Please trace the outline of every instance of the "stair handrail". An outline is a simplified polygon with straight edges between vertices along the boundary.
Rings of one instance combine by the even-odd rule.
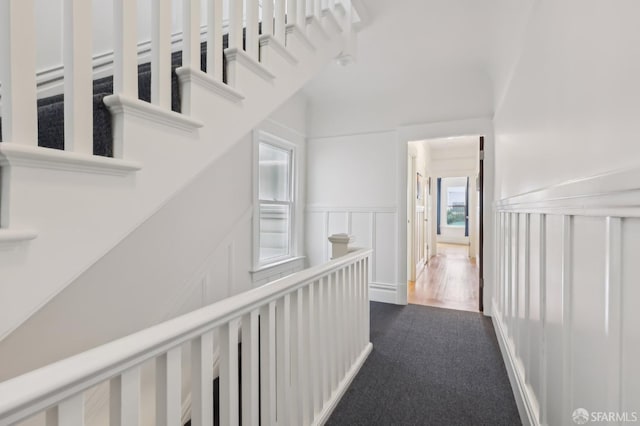
[[[254,289],[236,295],[159,324],[0,383],[0,425],[10,424],[25,419],[75,395],[164,353],[204,333],[274,301],[342,268],[369,257],[373,249],[358,249],[344,256],[320,265],[309,268]]]

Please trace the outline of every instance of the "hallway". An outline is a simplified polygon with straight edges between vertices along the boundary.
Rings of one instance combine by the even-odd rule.
[[[373,350],[330,418],[326,425],[370,426],[383,425],[506,425],[513,426],[521,424],[513,394],[491,321],[480,314],[415,305],[401,306],[371,302],[371,339]]]
[[[478,266],[468,258],[468,247],[463,245],[447,244],[438,243],[438,255],[433,257],[418,278],[416,282],[410,281],[408,287],[408,300],[410,304],[414,304],[461,310],[477,312],[479,304],[478,293]]]

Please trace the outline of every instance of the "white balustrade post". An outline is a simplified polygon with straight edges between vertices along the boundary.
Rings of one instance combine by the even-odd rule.
[[[246,42],[245,40],[246,51],[253,60],[258,61],[259,57],[259,34],[258,28],[259,18],[258,14],[259,8],[258,0],[246,0]]]
[[[258,425],[260,421],[259,416],[259,354],[258,311],[253,311],[244,315],[242,319],[242,405],[242,416],[243,424],[250,425]]]
[[[274,19],[273,21],[274,13],[274,0],[263,0],[262,7],[262,28],[261,35],[274,35]]]
[[[37,120],[36,71],[36,42],[34,0],[0,0],[0,88],[2,112],[2,141],[34,146],[38,144]]]
[[[221,83],[223,79],[223,40],[222,23],[223,5],[222,0],[208,0],[207,11],[207,23],[208,27],[207,38],[207,73]]]
[[[57,412],[59,416],[57,420],[59,425],[70,426],[84,426],[84,395],[81,393],[65,400],[58,404]]]
[[[239,403],[238,350],[238,323],[235,319],[220,327],[220,379],[219,383],[220,407],[220,425],[236,426],[239,425]]]
[[[285,22],[286,18],[285,0],[275,0],[275,20],[274,37],[283,45],[285,44],[286,30],[286,26]]]
[[[316,19],[320,20],[322,16],[322,11],[321,0],[312,0],[313,6],[313,14]]]
[[[301,28],[305,28],[306,26],[306,8],[307,4],[306,0],[291,0],[292,2],[295,1],[297,4],[297,9],[296,7],[297,15],[296,13],[297,18],[296,19],[297,23]]]
[[[113,0],[114,4],[114,94],[123,96],[134,99],[138,99],[137,43],[136,12],[136,2],[128,0]]]
[[[301,393],[300,381],[301,365],[301,343],[302,339],[301,318],[303,314],[302,309],[301,288],[291,294],[291,311],[290,315],[291,331],[291,391],[290,396],[291,402],[289,405],[289,424],[296,425],[302,424],[302,420],[300,406],[302,402],[300,397]]]
[[[64,128],[65,150],[91,155],[93,154],[93,89],[92,78],[93,74],[92,63],[92,21],[91,2],[84,0],[64,0],[63,17],[63,61],[65,73],[64,78]]]
[[[370,339],[370,313],[369,290],[369,257],[365,257],[364,274],[364,287],[365,295],[364,293],[365,305],[365,315],[364,313],[365,321],[365,331],[364,329],[366,343],[369,343]]]
[[[140,419],[140,367],[134,367],[129,370],[125,371],[121,375],[110,380],[110,415],[109,413],[110,426],[135,426],[139,425]],[[61,425],[67,425],[63,421]]]
[[[288,424],[290,417],[288,406],[290,403],[291,365],[290,330],[290,295],[286,294],[276,303],[276,334],[277,346],[276,351],[277,355],[276,366],[277,398],[276,396],[277,408],[277,414],[276,419],[279,425],[284,425]]]
[[[181,391],[182,385],[181,372],[181,347],[171,349],[156,359],[156,415],[155,424],[158,426],[168,426],[180,424],[181,419]]]
[[[151,40],[152,44],[151,51],[151,102],[165,109],[171,109],[171,15],[171,0],[152,0],[152,16],[151,25],[152,29]]]
[[[262,307],[260,311],[260,363],[261,379],[260,383],[261,389],[260,395],[261,411],[261,424],[266,425],[276,425],[276,376],[276,323],[275,302],[272,302],[267,305]]]
[[[307,313],[309,309],[308,292],[308,286],[298,290],[298,296],[299,328],[299,352],[298,356],[299,368],[299,400],[301,424],[310,424],[313,418],[310,407],[310,386],[309,377],[310,363],[309,359],[310,355],[310,337],[308,332],[309,328],[308,324],[309,320]]]
[[[321,341],[321,353],[322,357],[321,362],[320,371],[322,387],[321,402],[322,400],[321,407],[324,403],[324,401],[328,401],[330,395],[329,364],[329,356],[332,346],[330,341],[329,334],[332,330],[328,327],[329,313],[328,309],[329,305],[329,292],[330,276],[324,276],[319,283],[319,304],[320,312],[319,321]]]
[[[286,20],[287,25],[294,25],[298,24],[299,20],[298,11],[298,0],[287,0],[286,5],[287,8],[286,13]]]
[[[340,234],[333,234],[328,238],[332,245],[332,259],[334,259],[348,254],[349,250],[349,244],[356,240],[354,237],[347,234],[342,233]]]
[[[312,351],[312,369],[313,401],[314,414],[319,413],[322,407],[322,378],[321,368],[322,362],[320,354],[321,346],[321,340],[323,325],[320,317],[321,313],[320,302],[321,298],[320,281],[316,281],[309,286],[312,291],[310,294],[310,306],[312,306],[310,313],[312,320],[310,325],[312,329],[311,336],[313,340]]]
[[[213,368],[213,332],[209,331],[194,339],[191,344],[191,386],[192,390],[191,405],[192,425],[208,425],[213,424]]]
[[[182,66],[189,67],[194,70],[200,70],[201,63],[200,58],[201,54],[200,49],[200,0],[183,0],[183,41]],[[235,3],[233,0],[231,3]]]
[[[243,0],[230,0],[229,5],[229,33],[228,37],[229,43],[229,48],[234,48],[238,50],[243,50]]]

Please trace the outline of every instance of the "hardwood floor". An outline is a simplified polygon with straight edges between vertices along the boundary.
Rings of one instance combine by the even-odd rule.
[[[438,244],[438,255],[433,257],[415,282],[409,280],[408,293],[408,300],[410,304],[415,304],[477,312],[479,304],[478,293],[478,268],[474,261],[469,260],[467,246],[450,244]]]

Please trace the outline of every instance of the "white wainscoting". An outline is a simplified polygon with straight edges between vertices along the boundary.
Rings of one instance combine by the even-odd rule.
[[[327,236],[337,233],[347,233],[355,236],[355,241],[352,246],[362,248],[373,248],[374,250],[369,267],[369,294],[371,300],[389,303],[400,303],[398,296],[398,286],[407,284],[398,283],[397,240],[397,209],[393,207],[350,207],[328,206],[306,206],[306,232],[305,236],[306,252],[311,267],[330,260],[331,252],[331,247]]]
[[[524,424],[571,425],[574,409],[584,408],[593,416],[601,412],[613,412],[640,421],[640,253],[640,169],[633,169],[574,181],[502,200],[495,205],[497,283],[493,296],[493,320]]]

